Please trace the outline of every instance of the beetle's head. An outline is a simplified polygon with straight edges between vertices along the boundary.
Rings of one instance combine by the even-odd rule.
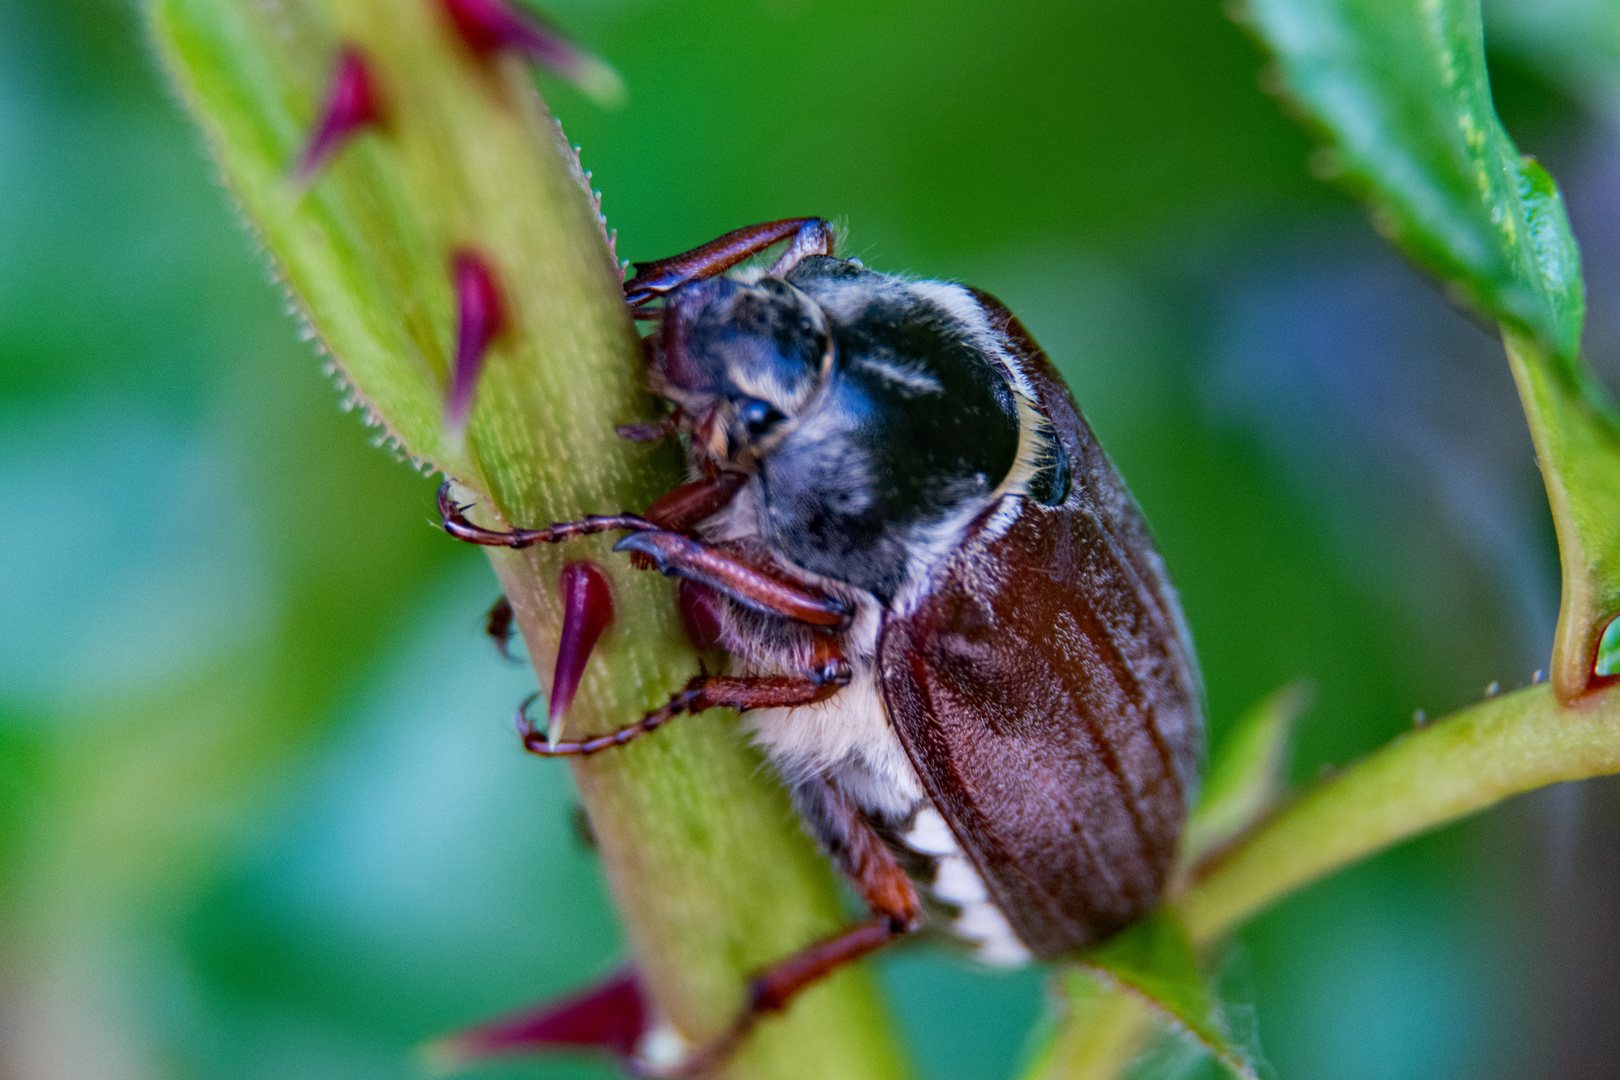
[[[820,306],[781,278],[760,275],[750,280],[719,277],[685,286],[672,295],[654,351],[653,387],[678,405],[690,423],[694,448],[715,461],[748,467],[771,448],[806,411],[831,369],[833,355],[831,334]]]

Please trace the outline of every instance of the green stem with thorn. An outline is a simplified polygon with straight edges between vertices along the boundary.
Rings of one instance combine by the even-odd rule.
[[[148,15],[158,50],[293,301],[385,437],[427,468],[444,472],[470,491],[485,522],[531,524],[642,506],[680,479],[675,448],[634,446],[615,437],[614,425],[650,416],[653,403],[641,384],[640,350],[590,194],[527,70],[513,58],[481,59],[464,46],[430,0],[152,0]],[[572,766],[634,954],[654,1003],[686,1039],[698,1043],[720,1033],[742,1005],[748,974],[838,928],[847,916],[830,869],[801,831],[784,795],[726,713],[691,718],[620,752],[578,761]],[[543,685],[549,680],[560,618],[556,582],[563,559],[595,558],[612,579],[619,621],[601,641],[568,718],[573,733],[608,731],[658,704],[698,668],[678,626],[669,583],[631,570],[598,537],[557,549],[492,554]],[[764,1023],[726,1071],[736,1076],[888,1080],[908,1073],[869,972],[855,968],[810,991],[785,1017]],[[442,423],[457,322],[449,269],[455,251],[476,250],[499,281],[506,320],[487,361],[464,438]],[[353,140],[304,191],[288,177],[345,42],[365,54],[382,100],[383,125]],[[332,514],[310,527],[363,527]]]

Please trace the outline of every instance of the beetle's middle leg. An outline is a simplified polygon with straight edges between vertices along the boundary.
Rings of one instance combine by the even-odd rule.
[[[849,683],[852,668],[840,655],[830,661],[819,663],[816,671],[804,675],[782,676],[723,676],[699,674],[661,706],[635,722],[608,733],[584,741],[550,743],[545,731],[537,729],[526,713],[533,696],[518,709],[517,726],[525,749],[541,757],[587,756],[628,743],[682,714],[696,714],[718,706],[744,711],[753,709],[795,707],[823,701]]]
[[[466,542],[519,549],[617,530],[633,530],[616,548],[655,564],[662,572],[704,585],[751,609],[825,631],[844,630],[854,617],[849,605],[807,581],[797,580],[780,568],[752,561],[745,554],[663,529],[648,519],[628,514],[595,516],[534,529],[490,530],[471,523],[453,499],[448,481],[439,490],[438,501],[446,532]],[[526,748],[545,757],[587,755],[627,743],[680,715],[722,706],[745,710],[802,706],[822,701],[850,682],[853,670],[830,633],[816,633],[808,670],[795,676],[696,676],[670,700],[632,724],[590,740],[554,744],[527,719],[527,702],[518,710],[518,727]],[[666,518],[678,519],[692,512],[692,505],[731,498],[736,487],[710,481],[678,488],[653,508]]]

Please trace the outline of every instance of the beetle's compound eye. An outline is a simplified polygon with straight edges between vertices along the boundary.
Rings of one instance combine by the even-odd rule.
[[[784,418],[783,414],[767,402],[756,398],[743,399],[738,412],[739,419],[751,437],[756,438],[763,436]]]

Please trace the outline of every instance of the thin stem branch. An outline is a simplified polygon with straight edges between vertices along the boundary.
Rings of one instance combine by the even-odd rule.
[[[1397,842],[1487,808],[1508,797],[1554,783],[1620,772],[1620,689],[1591,695],[1569,708],[1559,707],[1550,685],[1542,684],[1490,699],[1399,738],[1307,792],[1194,874],[1194,881],[1176,903],[1195,943],[1206,947],[1274,901],[1323,876]]]

